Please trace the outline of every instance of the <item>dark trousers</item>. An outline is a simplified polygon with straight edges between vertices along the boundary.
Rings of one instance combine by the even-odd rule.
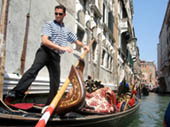
[[[44,46],[42,46],[37,50],[36,55],[34,61],[32,65],[24,74],[17,85],[12,91],[15,91],[16,95],[21,97],[22,96],[23,96],[25,92],[29,87],[31,84],[35,79],[39,71],[45,66],[47,67],[49,73],[50,83],[50,87],[49,96],[46,104],[49,105],[52,100],[56,94],[59,87],[60,81],[60,55],[48,48]]]

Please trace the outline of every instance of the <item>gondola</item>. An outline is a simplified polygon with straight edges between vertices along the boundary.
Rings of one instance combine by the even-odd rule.
[[[14,104],[18,104],[17,103],[13,104],[13,99],[11,102],[10,98],[5,98],[4,100],[0,99],[0,125],[1,127],[5,126],[26,127],[30,127],[35,126],[37,122],[38,122],[42,119],[42,115],[43,117],[47,117],[50,119],[45,119],[47,123],[48,124],[45,123],[47,127],[66,127],[73,126],[71,127],[82,126],[86,126],[88,125],[93,126],[98,126],[102,127],[102,124],[107,125],[109,127],[109,125],[113,126],[117,126],[116,122],[123,123],[119,121],[121,121],[125,122],[138,109],[140,105],[140,101],[136,98],[135,104],[129,108],[126,109],[119,112],[107,113],[99,113],[84,111],[80,110],[87,104],[83,103],[86,101],[85,100],[86,91],[82,74],[83,73],[84,63],[83,59],[87,53],[86,51],[79,60],[78,63],[74,66],[72,66],[69,76],[51,103],[45,111],[45,112],[41,113],[42,109],[43,108],[39,105],[35,104],[28,109],[30,110],[24,110],[19,108]],[[73,89],[68,92],[66,92],[66,87],[71,83],[73,87]],[[53,108],[54,106],[54,110],[50,115],[45,113],[47,112],[49,108]],[[95,41],[90,41],[92,42],[88,45],[90,46]]]
[[[53,126],[58,127],[67,127],[71,126],[74,127],[79,126],[83,126],[90,125],[90,126],[106,125],[109,123],[111,123],[112,127],[115,125],[116,126],[120,120],[123,122],[127,121],[127,118],[131,116],[134,112],[136,112],[140,105],[140,100],[137,99],[136,104],[131,108],[125,111],[121,112],[114,113],[108,114],[85,114],[81,115],[77,113],[71,113],[71,115],[65,116],[58,116],[56,115],[52,116],[48,122],[47,127]],[[3,126],[9,126],[14,125],[18,127],[28,127],[35,126],[35,125],[39,119],[40,119],[41,115],[40,113],[31,113],[20,110],[14,110],[9,107],[1,100],[0,103],[0,125]]]
[[[142,89],[142,92],[143,96],[149,96],[149,88],[146,86],[145,85]]]
[[[88,125],[88,126],[93,127],[98,126],[102,127],[102,125],[104,126],[113,127],[118,125],[119,124],[127,122],[129,118],[133,116],[132,114],[136,112],[140,105],[140,100],[137,98],[135,98],[135,104],[131,107],[125,110],[119,111],[120,112],[106,113],[96,113],[78,110],[83,105],[85,105],[86,104],[82,103],[85,99],[84,97],[86,92],[82,80],[78,80],[80,82],[73,85],[73,89],[77,89],[72,92],[74,94],[67,99],[67,94],[71,94],[68,91],[65,95],[66,97],[62,99],[59,105],[55,111],[56,113],[53,114],[48,121],[47,125],[45,126],[50,127],[84,127]],[[25,102],[19,103],[20,102],[16,100],[9,102],[11,101],[5,100],[0,100],[0,126],[12,126],[14,125],[18,127],[30,127],[35,126],[38,121],[41,117],[42,115],[41,110],[42,112],[42,107],[35,102],[31,102],[27,104],[29,105],[30,103],[31,107],[24,110],[22,108],[18,108],[18,104],[26,105],[30,98],[34,98],[33,96],[29,95],[27,95],[27,99],[25,99]],[[73,78],[75,82],[76,80],[74,76],[76,72],[77,68],[76,70],[73,66],[72,69],[70,73]],[[64,116],[61,112],[65,112],[67,108],[67,112],[64,113]],[[69,100],[74,100],[71,102],[67,101]],[[80,79],[79,74],[77,79]],[[79,91],[81,91],[80,94],[79,93],[78,95]],[[75,98],[75,94],[76,96],[78,98]],[[70,81],[72,82],[71,79],[70,77]],[[71,106],[69,105],[74,104]],[[39,100],[41,99],[36,99]],[[61,106],[64,105],[66,106]],[[30,106],[25,106],[28,107]]]
[[[128,119],[132,118],[134,113],[136,112],[140,105],[140,100],[137,98],[135,98],[135,104],[131,107],[126,110],[123,110],[119,112],[107,113],[97,113],[82,111],[73,109],[71,106],[71,110],[63,115],[59,112],[60,115],[57,113],[53,114],[50,118],[46,126],[49,127],[83,127],[87,126],[94,127],[103,127],[107,125],[107,127],[117,127],[121,124],[124,123],[124,124],[129,121]],[[0,100],[0,126],[10,126],[14,125],[18,127],[30,127],[35,126],[35,125],[41,117],[42,116],[41,112],[42,108],[34,102],[31,102],[31,104],[36,104],[25,110],[21,109],[18,109],[18,108],[15,104],[18,104],[18,102],[14,104],[10,103],[4,100]],[[81,105],[85,105],[80,101],[78,101],[80,102],[74,105],[79,105],[79,107],[77,107],[78,109]],[[64,109],[66,108],[61,106],[57,108],[61,110],[56,110],[56,112]],[[29,102],[29,98],[33,98],[33,96],[26,95],[28,100],[24,100]],[[73,100],[75,101],[78,99],[78,100],[84,100],[84,98],[80,97]],[[65,104],[63,103],[67,102],[65,98],[62,103],[61,101],[60,104]],[[81,86],[77,86],[77,88],[80,87],[84,86],[78,83]],[[84,93],[83,90],[86,90],[84,89],[80,90],[83,92],[80,93]],[[25,105],[25,102],[20,103]],[[69,109],[68,105],[66,107]]]

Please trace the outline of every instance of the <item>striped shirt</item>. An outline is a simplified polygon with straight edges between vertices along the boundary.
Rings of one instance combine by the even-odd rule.
[[[53,21],[47,22],[47,23],[43,25],[42,34],[43,35],[47,35],[49,38],[49,40],[58,45],[63,47],[67,46],[67,42],[74,43],[77,39],[77,37],[70,31],[66,28],[65,28],[64,24],[58,24],[55,20]],[[65,53],[62,51],[55,50],[56,52],[60,54]]]

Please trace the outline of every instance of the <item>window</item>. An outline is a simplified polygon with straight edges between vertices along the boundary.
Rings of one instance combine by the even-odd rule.
[[[80,2],[82,5],[85,10],[86,8],[86,6],[87,0],[80,0]]]
[[[92,53],[93,51],[92,56],[92,57],[95,62],[97,55],[97,43],[95,41],[92,46]]]
[[[104,65],[104,61],[105,53],[106,53],[104,49],[102,53],[102,58],[101,65]]]
[[[108,55],[107,60],[106,68],[108,68],[109,70],[110,66],[110,55]]]
[[[84,33],[84,29],[83,31],[79,26],[77,29],[77,34],[78,40],[82,41],[84,37],[85,31]],[[81,51],[81,47],[76,45],[76,50]]]
[[[105,22],[105,4],[103,4],[103,22]]]
[[[110,71],[112,71],[113,62],[112,64],[113,61],[113,58],[111,56],[110,63]]]
[[[113,27],[114,17],[112,12],[111,10],[108,14],[108,28],[109,28],[112,33],[113,31]]]

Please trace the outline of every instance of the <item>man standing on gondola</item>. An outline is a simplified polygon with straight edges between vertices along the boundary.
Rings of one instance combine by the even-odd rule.
[[[55,20],[53,21],[47,22],[43,27],[41,39],[42,39],[41,47],[37,50],[34,61],[32,65],[24,74],[18,83],[15,88],[8,92],[7,97],[13,98],[22,97],[24,96],[25,91],[27,91],[27,90],[31,84],[35,79],[39,71],[45,66],[47,67],[49,74],[50,82],[50,86],[49,97],[47,101],[46,105],[49,105],[53,98],[56,94],[59,87],[60,81],[60,59],[61,55],[65,52],[72,53],[72,48],[68,46],[67,47],[67,42],[74,43],[82,47],[86,50],[89,50],[89,47],[80,42],[75,35],[66,28],[63,22],[63,20],[66,15],[66,9],[63,5],[59,5],[55,7]]]

